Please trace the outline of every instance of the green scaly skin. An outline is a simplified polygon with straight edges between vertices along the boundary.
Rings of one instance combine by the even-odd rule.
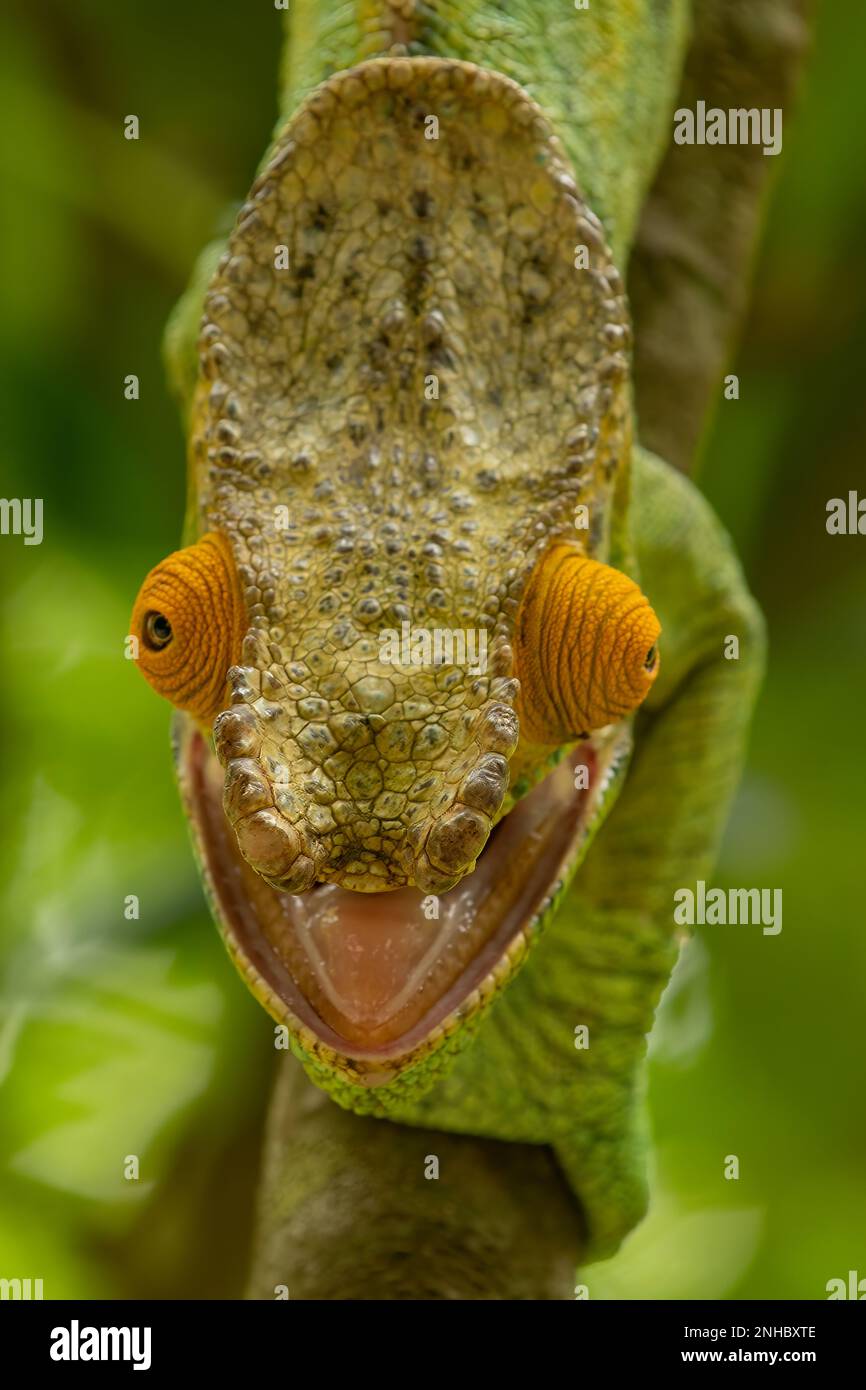
[[[598,553],[638,576],[663,625],[663,659],[659,679],[634,724],[635,753],[626,778],[617,780],[582,847],[586,857],[570,886],[561,884],[530,936],[546,936],[504,991],[470,1008],[436,1052],[418,1060],[391,1084],[370,1090],[297,1035],[292,1044],[313,1078],[343,1106],[407,1123],[501,1139],[551,1144],[586,1212],[592,1258],[609,1253],[642,1216],[646,1201],[642,1154],[641,1101],[646,1035],[675,958],[673,892],[709,874],[740,768],[748,722],[763,663],[763,625],[727,538],[703,498],[686,479],[638,447],[632,452],[629,506],[627,434],[613,428],[611,438],[623,451],[618,484],[606,495],[595,480],[590,496],[605,508],[609,548]],[[282,78],[281,125],[322,78],[388,52],[467,60],[515,79],[542,108],[565,146],[584,199],[603,222],[615,263],[624,270],[640,207],[669,133],[671,109],[687,37],[687,6],[679,1],[625,0],[575,13],[567,4],[366,4],[331,6],[298,0],[292,5]],[[223,244],[208,247],[168,330],[170,373],[196,432],[196,341],[203,297]],[[202,474],[193,462],[186,539],[203,530]],[[573,1034],[580,1023],[589,1026],[590,1047],[577,1051]],[[724,638],[739,637],[739,660],[724,660]],[[526,767],[528,786],[549,764]]]

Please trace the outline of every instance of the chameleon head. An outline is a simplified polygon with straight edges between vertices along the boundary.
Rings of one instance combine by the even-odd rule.
[[[356,653],[326,660],[327,636],[317,633],[315,661],[290,663],[289,672],[307,685],[291,684],[270,651],[258,668],[236,664],[243,646],[256,650],[230,546],[220,533],[210,533],[191,546],[171,554],[148,574],[136,600],[129,629],[137,643],[139,669],[154,688],[211,733],[225,775],[223,805],[245,860],[274,887],[298,894],[321,882],[336,882],[357,892],[376,892],[409,884],[425,892],[447,891],[474,868],[507,794],[510,760],[523,733],[524,746],[548,748],[576,742],[630,714],[646,696],[657,674],[659,622],[639,587],[621,572],[585,556],[570,542],[553,543],[528,577],[514,623],[516,650],[500,642],[496,656],[513,666],[520,680],[494,677],[495,697],[483,699],[492,682],[441,660],[425,673],[409,646],[390,667],[359,633]],[[237,703],[224,708],[230,690]],[[310,667],[326,672],[317,681]]]
[[[221,928],[237,965],[310,1066],[347,1080],[354,1108],[373,1108],[355,1089],[391,1083],[456,1034],[508,978],[597,828],[627,754],[628,719],[655,679],[658,621],[635,583],[610,564],[629,450],[628,321],[619,275],[545,118],[515,82],[466,64],[423,58],[377,60],[329,79],[290,122],[249,195],[206,298],[191,436],[195,543],[154,570],[134,608],[142,672],[184,711],[177,745],[182,787]],[[425,141],[428,113],[437,112],[443,139]],[[592,269],[575,270],[574,245],[591,250]],[[590,524],[575,532],[578,503]]]
[[[298,689],[277,688],[273,658],[257,668],[237,661],[256,647],[229,542],[214,532],[169,557],[148,574],[135,604],[130,631],[139,639],[139,667],[151,685],[186,714],[180,751],[182,782],[204,869],[230,950],[259,997],[282,1022],[287,1018],[356,1084],[368,1086],[392,1079],[427,1046],[430,1020],[519,958],[553,881],[578,855],[625,753],[624,719],[646,696],[658,671],[658,620],[638,587],[623,574],[562,541],[545,548],[526,581],[513,621],[513,642],[496,649],[518,674],[467,681],[457,667],[440,666],[429,673],[411,664],[374,675],[379,661],[361,667],[324,662],[326,674]],[[420,795],[386,804],[413,812],[387,821],[381,787],[392,772]],[[429,756],[442,729],[470,732],[462,747]],[[393,710],[379,702],[376,720],[360,707],[364,690],[381,691],[387,682]],[[332,778],[341,820],[322,817],[324,778]],[[561,745],[576,745],[574,753],[527,794]],[[342,747],[323,733],[307,744],[311,712],[319,729],[352,730]],[[453,696],[495,684],[498,692],[473,708]],[[592,771],[593,783],[578,786],[574,765]],[[211,730],[223,778],[206,739]],[[431,801],[419,794],[432,785],[440,790]]]

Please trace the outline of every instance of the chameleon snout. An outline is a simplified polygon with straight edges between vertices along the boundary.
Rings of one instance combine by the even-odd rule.
[[[470,758],[462,760],[463,774],[431,808],[420,800],[400,803],[410,809],[407,818],[387,824],[374,816],[386,805],[382,801],[335,808],[351,828],[345,835],[335,835],[333,811],[313,799],[304,804],[295,786],[273,780],[258,718],[250,706],[239,704],[219,715],[213,729],[215,751],[225,771],[223,805],[244,858],[268,883],[282,891],[299,895],[321,882],[337,882],[356,891],[371,892],[411,885],[426,893],[446,892],[471,871],[491,832],[509,785],[509,756],[517,745],[518,725],[514,710],[494,701],[478,717]],[[368,839],[362,840],[356,827],[367,824]]]

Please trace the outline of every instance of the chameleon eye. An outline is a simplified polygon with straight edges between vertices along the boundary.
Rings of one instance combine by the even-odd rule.
[[[158,651],[165,647],[171,641],[173,633],[170,621],[164,614],[151,611],[146,614],[143,629],[143,638],[147,646],[154,651]]]
[[[129,632],[139,640],[137,663],[143,675],[157,692],[207,725],[224,706],[227,671],[239,660],[242,640],[246,629],[245,612],[231,549],[223,535],[211,532],[195,544],[171,554],[148,574],[136,599]]]
[[[583,555],[575,546],[558,541],[542,557],[530,577],[517,611],[515,633],[515,666],[521,685],[517,708],[522,732],[531,742],[555,745],[574,741],[583,734],[619,720],[633,711],[645,699],[658,672],[657,639],[661,629],[656,615],[640,588],[623,573]]]

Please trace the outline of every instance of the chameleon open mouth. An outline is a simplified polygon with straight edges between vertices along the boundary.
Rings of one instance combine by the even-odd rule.
[[[358,1085],[385,1085],[457,1028],[465,1014],[484,1005],[515,970],[555,898],[568,881],[611,799],[609,794],[625,764],[630,739],[625,725],[604,730],[582,743],[498,823],[472,872],[451,890],[434,898],[412,887],[379,893],[358,893],[325,883],[301,895],[284,894],[268,885],[243,858],[222,807],[223,773],[211,748],[193,722],[182,715],[175,734],[178,771],[210,900],[229,951],[254,994],[278,1022],[285,1023],[302,1050],[326,1060]],[[588,775],[574,775],[581,765]]]

